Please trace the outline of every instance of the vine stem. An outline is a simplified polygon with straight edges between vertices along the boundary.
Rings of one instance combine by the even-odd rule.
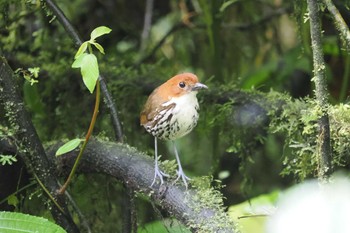
[[[85,139],[78,155],[76,159],[72,169],[66,181],[60,189],[58,193],[63,194],[67,188],[72,179],[72,178],[74,175],[78,166],[79,162],[81,159],[82,155],[91,136],[95,125],[99,109],[100,101],[100,83],[101,82],[97,81],[96,86],[96,98],[95,103],[94,110],[90,124],[88,131],[85,137]]]

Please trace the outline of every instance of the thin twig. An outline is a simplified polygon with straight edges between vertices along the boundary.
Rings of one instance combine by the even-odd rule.
[[[287,7],[285,8],[279,8],[274,10],[269,14],[266,15],[255,21],[249,23],[235,24],[228,24],[226,23],[222,24],[222,27],[226,29],[231,29],[243,31],[250,30],[255,27],[260,27],[265,24],[269,22],[271,20],[282,15],[290,13],[292,9],[292,7]]]
[[[325,64],[323,54],[321,39],[322,36],[321,31],[321,25],[319,9],[318,2],[317,0],[307,0],[310,22],[311,44],[313,55],[313,68],[314,76],[313,80],[315,84],[315,91],[316,99],[318,106],[321,110],[322,114],[318,121],[319,127],[319,135],[317,143],[319,168],[318,177],[321,179],[327,178],[332,171],[331,164],[331,156],[332,156],[330,140],[330,129],[328,113],[328,98],[327,81],[325,71]]]
[[[348,27],[342,16],[336,7],[333,3],[332,0],[324,0],[325,5],[326,3],[327,8],[331,14],[332,17],[336,27],[341,35],[341,37],[343,40],[345,44],[348,51],[349,53],[350,51],[350,32]]]
[[[147,0],[146,3],[145,11],[144,22],[143,30],[141,34],[141,44],[140,48],[141,52],[145,50],[148,41],[151,27],[152,23],[153,7],[154,0]]]
[[[159,40],[159,41],[153,48],[149,53],[136,62],[134,66],[136,67],[138,66],[152,57],[156,52],[164,43],[169,36],[176,31],[180,29],[185,28],[185,24],[182,22],[180,22],[176,24],[163,36],[163,38]]]
[[[73,206],[74,210],[77,214],[81,223],[85,228],[87,232],[88,233],[92,233],[92,231],[86,218],[83,214],[78,206],[72,197],[67,190],[65,193],[65,195],[69,201],[72,206]]]

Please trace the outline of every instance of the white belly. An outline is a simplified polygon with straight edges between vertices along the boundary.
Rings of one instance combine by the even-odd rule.
[[[161,138],[170,140],[174,140],[183,136],[187,134],[192,131],[192,129],[196,126],[199,115],[198,112],[199,108],[198,103],[196,96],[197,92],[190,92],[192,93],[178,97],[174,97],[164,105],[169,105],[175,103],[176,105],[172,112],[173,116],[171,116],[169,133],[165,133]]]

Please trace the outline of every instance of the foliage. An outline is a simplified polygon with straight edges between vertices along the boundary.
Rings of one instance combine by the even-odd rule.
[[[72,65],[73,68],[80,68],[82,77],[85,85],[91,93],[93,93],[97,80],[99,76],[99,71],[97,59],[95,55],[91,53],[92,51],[92,45],[99,50],[100,53],[104,54],[104,48],[100,44],[95,41],[95,39],[103,35],[107,34],[111,32],[110,28],[103,26],[99,26],[101,27],[96,28],[92,31],[90,36],[90,40],[82,43],[74,57],[75,60]],[[91,54],[86,53],[87,48]]]
[[[5,165],[6,164],[11,165],[15,162],[17,162],[17,160],[15,156],[11,155],[0,155],[0,163],[1,165]]]
[[[298,100],[286,99],[286,103],[279,117],[275,117],[277,112],[274,112],[270,126],[271,133],[282,133],[286,135],[285,146],[285,155],[283,161],[284,168],[282,172],[283,175],[293,174],[300,182],[307,178],[314,177],[318,169],[316,156],[317,152],[316,145],[318,132],[317,119],[322,115],[320,110],[312,99]],[[328,107],[328,112],[330,119],[332,154],[332,163],[337,168],[347,166],[349,159],[349,150],[350,146],[349,142],[349,122],[350,106],[347,104],[341,104]]]
[[[0,228],[1,232],[5,233],[16,232],[30,232],[35,233],[33,232],[42,233],[65,233],[66,231],[59,226],[43,218],[29,215],[20,213],[4,212],[0,212]]]

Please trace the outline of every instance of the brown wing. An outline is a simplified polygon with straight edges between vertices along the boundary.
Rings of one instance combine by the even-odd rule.
[[[157,115],[164,110],[169,110],[175,107],[176,104],[174,103],[166,106],[162,106],[162,104],[165,102],[161,100],[163,99],[158,98],[154,98],[154,94],[156,90],[149,96],[149,97],[146,103],[145,104],[143,109],[140,115],[140,124],[144,126],[149,123],[152,122],[151,128],[152,127],[154,127],[158,122],[159,121],[154,121],[154,119],[156,116]]]
[[[154,96],[158,88],[154,90],[148,98],[140,114],[140,124],[143,125],[147,124],[150,121],[152,121],[157,112],[156,111],[157,107],[162,105],[161,99],[157,98],[154,98]]]

